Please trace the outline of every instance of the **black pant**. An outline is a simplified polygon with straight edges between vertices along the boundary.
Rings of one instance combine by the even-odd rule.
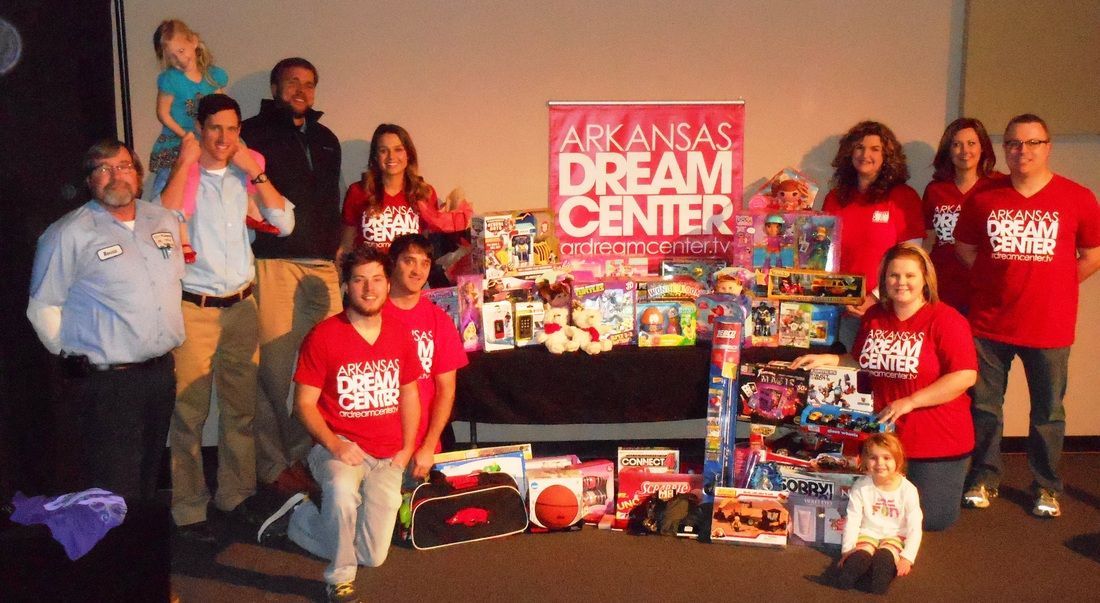
[[[55,490],[66,492],[77,491],[92,487],[103,488],[129,499],[151,499],[155,497],[175,396],[174,360],[169,353],[151,362],[122,370],[90,372],[83,376],[71,376],[65,379],[62,397],[57,407],[58,435],[61,448],[60,465],[56,473]]]

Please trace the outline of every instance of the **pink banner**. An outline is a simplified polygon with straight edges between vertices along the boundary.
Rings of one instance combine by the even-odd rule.
[[[550,105],[550,206],[557,216],[557,229],[563,259],[597,260],[619,258],[707,257],[714,256],[728,258],[733,254],[734,213],[742,204],[744,103],[569,105]]]

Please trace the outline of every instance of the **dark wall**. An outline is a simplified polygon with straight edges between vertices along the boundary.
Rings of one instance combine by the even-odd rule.
[[[0,17],[15,27],[22,38],[22,57],[17,65],[0,78],[0,293],[0,309],[4,317],[0,333],[0,496],[9,496],[14,489],[34,494],[48,489],[54,472],[55,446],[51,401],[56,380],[49,357],[25,317],[31,266],[37,238],[52,221],[86,201],[78,168],[83,154],[95,139],[115,136],[116,129],[110,1],[76,2],[61,0],[5,0],[0,8]]]

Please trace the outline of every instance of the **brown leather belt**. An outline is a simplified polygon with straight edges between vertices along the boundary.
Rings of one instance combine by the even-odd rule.
[[[182,293],[182,299],[201,307],[228,308],[243,300],[248,298],[253,292],[253,285],[250,284],[239,292],[225,297],[220,297],[196,294],[185,290]]]

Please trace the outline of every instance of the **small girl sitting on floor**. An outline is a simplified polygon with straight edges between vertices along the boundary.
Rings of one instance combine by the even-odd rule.
[[[893,433],[879,433],[873,435],[864,442],[861,459],[866,476],[859,478],[852,487],[847,508],[847,519],[845,523],[837,584],[841,589],[851,589],[861,577],[869,575],[871,592],[884,594],[895,576],[904,576],[909,573],[914,562],[921,542],[923,517],[916,487],[904,477],[905,457],[900,440]]]

